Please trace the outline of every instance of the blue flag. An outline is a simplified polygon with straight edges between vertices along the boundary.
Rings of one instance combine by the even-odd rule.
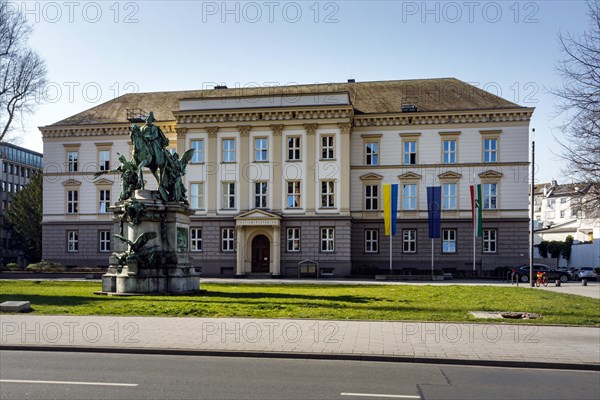
[[[396,221],[398,194],[398,184],[383,184],[383,189],[384,220],[385,235],[388,236],[392,235],[393,237],[396,233]]]
[[[440,238],[441,226],[441,189],[440,185],[435,187],[427,187],[428,220],[429,226],[429,238]]]

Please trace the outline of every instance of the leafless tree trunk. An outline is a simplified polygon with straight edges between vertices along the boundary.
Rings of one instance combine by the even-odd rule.
[[[6,0],[0,0],[0,141],[2,141],[10,130],[16,115],[31,112],[35,104],[35,96],[46,83],[46,68],[44,62],[37,53],[28,47],[27,42],[31,33],[31,28],[27,23],[24,17],[16,7],[16,3],[10,3]]]
[[[561,127],[566,138],[565,142],[560,142],[562,149],[562,157],[567,163],[564,172],[574,180],[591,184],[589,191],[582,199],[582,209],[587,217],[600,217],[600,0],[587,0],[588,14],[590,18],[590,27],[581,35],[559,34],[559,38],[561,49],[565,57],[558,65],[557,70],[563,78],[563,87],[552,91],[560,100],[559,112],[565,117],[565,124]]]

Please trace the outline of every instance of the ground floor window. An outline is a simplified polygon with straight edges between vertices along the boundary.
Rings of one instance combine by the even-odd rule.
[[[70,252],[77,252],[78,250],[78,231],[67,231],[67,251]]]
[[[287,231],[287,251],[290,252],[296,252],[300,251],[300,228],[288,228]]]
[[[455,253],[456,251],[456,230],[454,229],[443,229],[442,232],[442,241],[443,239],[442,248],[442,252],[447,253]]]
[[[408,230],[403,230],[403,252],[406,253],[415,253],[416,251],[416,235],[417,231],[412,229]]]
[[[99,234],[99,250],[102,252],[107,252],[111,251],[111,237],[110,232],[111,231],[108,230],[104,231],[100,231]]]
[[[495,253],[497,250],[497,230],[493,229],[484,229],[483,232],[483,252],[486,253]]]
[[[194,228],[190,229],[190,235],[191,251],[199,252],[202,251],[202,229],[200,228]]]
[[[334,235],[335,235],[334,228],[321,228],[321,251],[324,252],[333,252],[335,248]]]
[[[234,251],[234,228],[225,228],[223,229],[222,230],[222,251],[224,251],[229,252]]]
[[[365,252],[368,253],[377,253],[378,251],[378,232],[380,232],[376,229],[371,229],[369,230],[365,230]]]

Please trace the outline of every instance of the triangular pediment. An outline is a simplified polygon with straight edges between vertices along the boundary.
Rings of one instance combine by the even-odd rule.
[[[421,180],[422,176],[419,174],[412,172],[408,172],[398,176],[398,179],[403,180]]]
[[[63,186],[80,186],[81,184],[81,182],[73,179],[69,179],[66,181],[62,182]]]
[[[490,170],[483,172],[478,175],[481,179],[499,179],[504,175],[501,173],[493,170]]]
[[[383,176],[375,173],[370,173],[360,176],[360,179],[364,181],[367,180],[382,180],[383,178]]]
[[[97,185],[112,185],[114,182],[110,180],[103,178],[104,179],[100,179],[94,182]]]
[[[446,171],[446,172],[439,174],[438,177],[441,180],[459,180],[462,176],[462,174],[452,171]]]
[[[233,219],[238,220],[242,220],[261,219],[265,220],[266,219],[274,219],[279,220],[282,218],[278,215],[262,210],[257,209],[253,209],[246,212],[241,213]]]

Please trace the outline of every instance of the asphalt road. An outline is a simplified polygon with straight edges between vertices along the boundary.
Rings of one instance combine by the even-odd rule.
[[[18,351],[0,351],[0,399],[237,399],[375,399],[379,398],[436,399],[597,399],[600,392],[600,373],[594,372],[454,366],[422,364],[349,361],[208,357]]]

